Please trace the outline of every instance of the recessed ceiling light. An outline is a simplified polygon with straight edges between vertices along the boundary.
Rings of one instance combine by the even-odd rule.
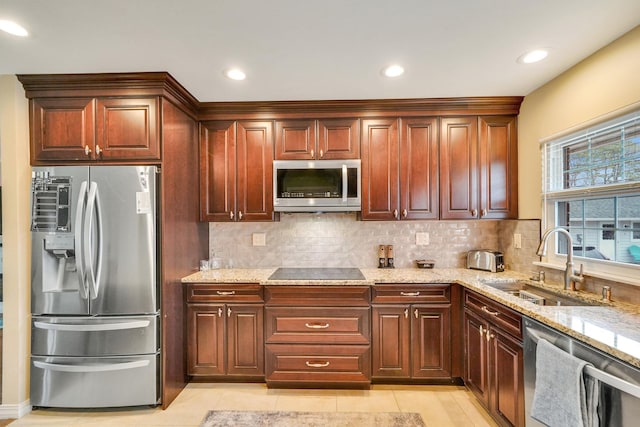
[[[390,78],[397,77],[403,74],[404,73],[404,69],[401,65],[394,64],[387,67],[382,70],[383,75]]]
[[[538,62],[544,59],[548,56],[548,50],[544,49],[537,49],[525,53],[519,57],[517,61],[521,63],[528,64]]]
[[[12,21],[4,20],[0,20],[0,30],[16,36],[25,37],[29,35],[25,28],[16,23]]]
[[[241,70],[237,68],[233,68],[225,71],[225,76],[233,80],[243,80],[246,78],[246,74]]]

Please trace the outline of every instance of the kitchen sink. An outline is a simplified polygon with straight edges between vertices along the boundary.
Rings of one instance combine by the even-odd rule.
[[[595,301],[590,301],[575,297],[564,295],[532,285],[526,282],[518,281],[498,281],[496,282],[483,282],[484,284],[522,299],[539,305],[552,306],[598,306],[603,305]]]

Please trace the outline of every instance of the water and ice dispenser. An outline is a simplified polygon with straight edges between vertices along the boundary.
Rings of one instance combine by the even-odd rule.
[[[55,292],[78,290],[78,281],[76,271],[74,235],[71,231],[71,220],[72,178],[67,176],[52,176],[47,172],[37,172],[32,175],[32,211],[31,232],[39,232],[41,247],[42,279],[42,291],[47,292]]]

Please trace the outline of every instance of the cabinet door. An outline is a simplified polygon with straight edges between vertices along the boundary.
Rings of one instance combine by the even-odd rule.
[[[236,219],[250,221],[269,221],[273,220],[273,133],[273,123],[269,121],[240,121],[237,126],[237,194]]]
[[[320,154],[316,152],[316,120],[288,120],[286,121],[276,121],[275,126],[276,130],[275,143],[275,160],[308,160],[316,158]]]
[[[450,306],[420,305],[412,305],[411,343],[412,349],[412,378],[451,378],[451,333]]]
[[[202,122],[200,130],[200,220],[209,222],[218,221],[233,221],[235,217],[236,195],[236,123],[231,121]]]
[[[479,213],[478,190],[478,175],[477,166],[478,160],[477,145],[477,117],[449,118],[441,118],[440,147],[440,219],[468,219],[477,218]]]
[[[224,375],[225,371],[224,359],[225,355],[225,345],[224,341],[225,331],[224,305],[218,304],[207,304],[201,305],[187,304],[187,323],[188,339],[187,358],[188,362],[187,373],[194,376]]]
[[[101,98],[97,99],[96,118],[96,135],[95,158],[106,160],[139,160],[160,159],[160,152],[159,131],[160,123],[158,119],[159,97],[149,98]]]
[[[361,168],[362,178],[362,210],[361,214],[363,220],[389,220],[398,219],[399,194],[398,161],[399,152],[398,139],[398,119],[368,119],[363,121],[362,142],[362,164]]]
[[[523,362],[523,350],[522,343],[513,339],[497,328],[491,328],[490,334],[491,341],[490,346],[490,354],[491,389],[490,406],[491,410],[505,425],[518,426],[524,426],[524,397]]]
[[[70,98],[54,99],[44,98],[40,99],[36,98],[31,100],[31,161],[63,160],[68,161],[78,160],[83,161],[92,158],[95,145],[95,119],[94,115],[95,103],[93,98]]]
[[[360,159],[360,144],[359,123],[358,119],[347,118],[345,119],[326,119],[318,120],[318,147],[316,157],[319,159]]]
[[[438,139],[437,118],[413,118],[403,120],[400,144],[400,214],[403,219],[437,219],[439,214],[438,201]]]
[[[479,147],[480,169],[480,218],[517,218],[517,185],[518,181],[517,172],[517,143],[516,118],[509,116],[498,116],[496,117],[480,117],[479,121],[480,129]]]
[[[409,318],[410,305],[378,305],[372,307],[372,377],[410,378],[410,346],[409,342],[411,322]]]
[[[487,323],[465,308],[464,317],[465,365],[464,380],[465,384],[477,397],[483,404],[488,405],[489,399],[488,355],[488,348],[485,334],[488,328]]]
[[[250,305],[228,304],[226,308],[227,322],[227,374],[234,376],[264,376],[264,349],[263,316],[264,309],[262,305]]]

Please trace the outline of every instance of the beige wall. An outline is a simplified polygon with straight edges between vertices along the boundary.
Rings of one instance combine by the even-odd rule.
[[[541,170],[539,142],[544,138],[592,120],[629,105],[640,101],[640,26],[639,26],[551,81],[525,97],[519,116],[519,216],[524,219],[541,218]]]
[[[0,418],[22,416],[28,409],[28,388],[30,310],[29,303],[30,275],[29,200],[30,174],[28,140],[28,105],[22,86],[14,76],[0,75],[0,143],[2,155],[3,239],[3,289],[4,309],[2,399],[0,410]]]

